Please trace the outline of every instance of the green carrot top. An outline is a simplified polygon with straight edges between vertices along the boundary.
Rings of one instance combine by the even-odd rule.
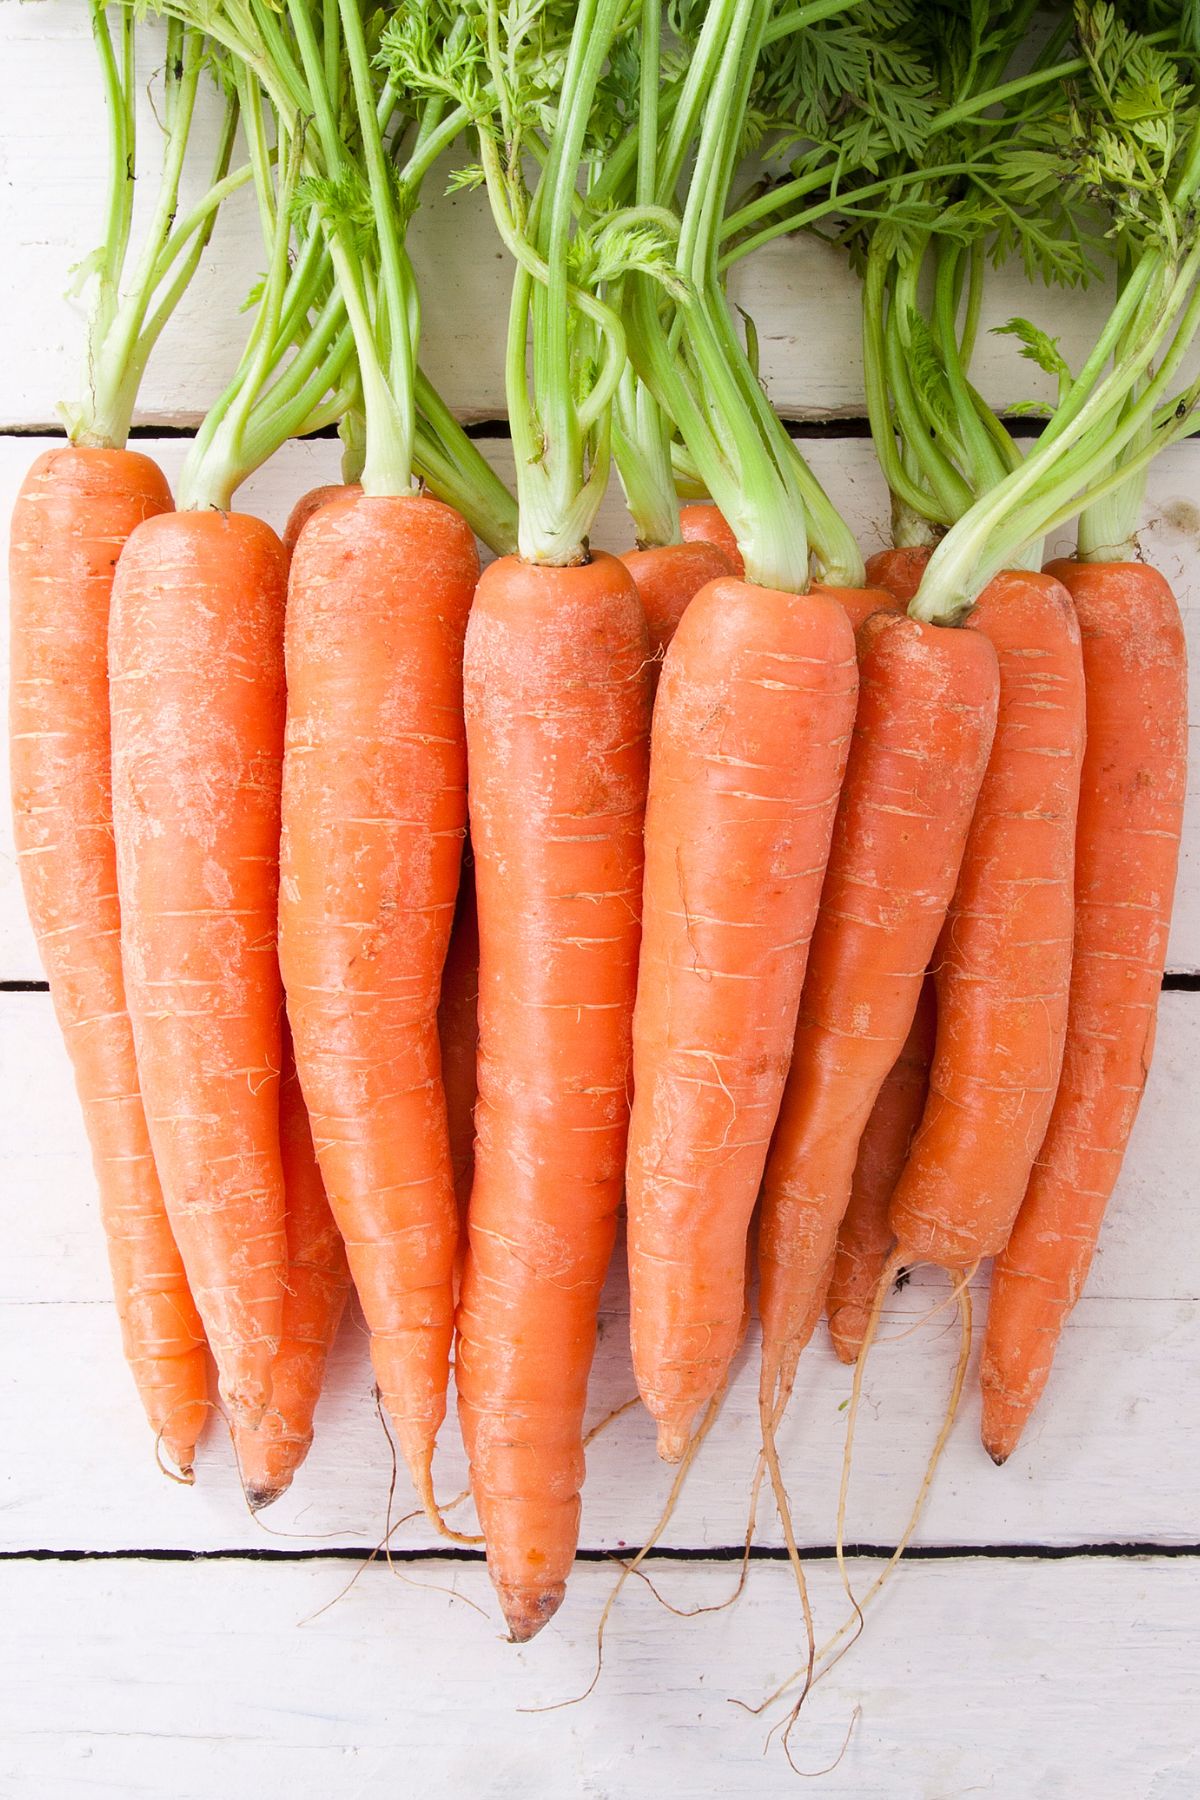
[[[229,173],[237,115],[227,67],[201,32],[174,20],[168,25],[156,108],[162,131],[161,159],[155,200],[135,265],[128,268],[132,244],[134,191],[139,175],[136,50],[138,31],[133,11],[118,9],[114,28],[106,0],[89,0],[93,34],[104,86],[108,125],[108,186],[104,242],[73,271],[77,291],[90,284],[91,300],[87,333],[87,391],[84,399],[58,408],[72,442],[97,447],[122,447],[127,439],[141,381],[151,353],[196,270],[211,235],[220,202],[250,177],[249,166]],[[228,92],[208,192],[180,218],[178,208],[196,102],[207,69]]]

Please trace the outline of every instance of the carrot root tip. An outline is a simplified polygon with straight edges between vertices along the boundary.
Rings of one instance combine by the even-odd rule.
[[[998,1467],[1002,1467],[1008,1460],[1009,1452],[993,1450],[985,1446],[987,1453],[994,1464]]]
[[[657,1452],[660,1459],[671,1466],[683,1462],[691,1440],[690,1417],[662,1420],[658,1421]]]
[[[270,1485],[251,1482],[244,1485],[245,1498],[252,1512],[257,1513],[274,1503],[286,1492],[290,1482],[274,1485]]]
[[[565,1584],[557,1583],[550,1587],[537,1590],[497,1583],[497,1591],[503,1613],[509,1629],[509,1641],[515,1644],[528,1642],[545,1626],[558,1610],[565,1595]]]

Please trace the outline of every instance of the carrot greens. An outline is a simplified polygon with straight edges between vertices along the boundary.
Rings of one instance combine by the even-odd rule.
[[[197,267],[210,238],[221,202],[250,178],[249,166],[229,172],[237,114],[228,69],[200,30],[171,20],[166,32],[158,109],[162,132],[161,163],[154,206],[135,265],[128,269],[133,234],[135,186],[139,177],[136,107],[139,86],[135,58],[138,25],[132,10],[116,8],[115,28],[107,0],[89,0],[94,38],[103,77],[108,123],[108,188],[104,242],[74,270],[77,291],[90,283],[92,295],[87,334],[87,396],[59,409],[72,443],[93,447],[121,447],[127,440],[138,390],[151,353]],[[207,69],[227,90],[209,189],[180,219],[178,208],[196,102]]]

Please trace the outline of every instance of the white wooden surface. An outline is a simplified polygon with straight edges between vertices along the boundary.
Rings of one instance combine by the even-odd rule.
[[[514,1793],[620,1800],[660,1788],[686,1796],[791,1794],[797,1779],[732,1697],[757,1698],[797,1660],[799,1608],[785,1567],[758,1561],[738,1607],[694,1621],[674,1618],[633,1582],[612,1622],[604,1679],[584,1706],[527,1714],[586,1686],[609,1567],[581,1564],[562,1613],[531,1647],[501,1644],[485,1575],[476,1563],[411,1561],[432,1540],[414,1519],[393,1531],[400,1582],[373,1565],[343,1601],[313,1620],[410,1504],[402,1481],[388,1515],[389,1453],[374,1409],[362,1331],[351,1318],[337,1349],[313,1451],[291,1494],[257,1522],[246,1513],[219,1426],[202,1449],[195,1489],[172,1487],[156,1472],[118,1347],[82,1130],[46,995],[0,991],[0,1142],[5,1224],[0,1286],[0,1797],[339,1800],[413,1791],[468,1800]],[[1200,1541],[1194,1402],[1200,1376],[1200,1243],[1192,1192],[1200,1156],[1200,993],[1166,994],[1156,1069],[1088,1293],[1071,1322],[1047,1400],[1022,1452],[997,1472],[977,1446],[975,1400],[966,1403],[917,1540],[925,1552],[979,1545],[1001,1554],[912,1563],[901,1571],[853,1653],[814,1694],[794,1750],[807,1770],[833,1763],[854,1720],[847,1753],[818,1792],[937,1800],[966,1795],[1189,1799],[1200,1785],[1196,1714],[1198,1558],[1160,1554]],[[101,117],[82,0],[0,1],[0,433],[43,429],[77,380],[78,309],[60,299],[67,265],[91,246],[101,182]],[[870,1370],[847,1527],[856,1542],[894,1542],[936,1425],[954,1349],[937,1282],[919,1279],[895,1300]],[[748,271],[738,294],[757,316],[771,393],[792,414],[859,414],[856,303],[836,263],[809,247],[783,244]],[[458,198],[419,218],[420,257],[441,274],[426,333],[429,367],[464,415],[499,412],[499,335],[507,272],[472,198]],[[193,421],[225,377],[245,324],[235,311],[260,257],[248,210],[230,210],[214,255],[149,375],[141,418],[150,425]],[[820,1339],[809,1353],[781,1447],[803,1543],[832,1540],[848,1376]],[[666,1535],[668,1545],[707,1553],[740,1541],[755,1444],[753,1345]],[[618,1419],[592,1449],[582,1543],[599,1552],[643,1539],[668,1488],[637,1410]],[[1153,475],[1143,544],[1180,591],[1200,665],[1200,445],[1167,456]],[[805,447],[868,549],[886,541],[886,504],[867,443],[831,438]],[[336,472],[336,444],[293,445],[244,489],[241,503],[280,523],[299,490]],[[19,900],[6,813],[0,832],[0,984],[36,981],[40,973]],[[608,1292],[592,1396],[597,1419],[632,1394],[620,1269]],[[1200,817],[1192,806],[1170,962],[1177,973],[1200,971]],[[705,1560],[653,1566],[664,1595],[686,1609],[729,1592],[730,1566]],[[1001,338],[983,340],[981,383],[999,403],[1031,392],[1033,373]],[[1087,340],[1097,300],[1048,307],[1010,282],[993,309],[1048,312],[1068,349]],[[37,439],[0,434],[0,534]],[[843,1618],[834,1569],[819,1560],[809,1570],[823,1629]],[[438,1474],[444,1494],[462,1485],[462,1457],[449,1424]],[[628,533],[614,497],[596,538],[621,549]],[[187,446],[176,437],[144,445],[173,475]],[[228,1553],[197,1563],[139,1560],[136,1551]],[[780,1532],[764,1504],[757,1541],[775,1546]],[[1144,1547],[1137,1558],[1085,1553],[1119,1543]],[[854,1565],[860,1587],[879,1565]]]
[[[480,1569],[418,1568],[403,1585],[377,1566],[344,1599],[314,1620],[349,1578],[345,1565],[274,1566],[125,1564],[21,1565],[5,1581],[25,1630],[0,1645],[0,1791],[23,1799],[188,1800],[217,1795],[239,1800],[395,1800],[396,1796],[624,1800],[660,1795],[676,1800],[777,1800],[807,1792],[844,1800],[954,1800],[974,1794],[1005,1800],[1193,1800],[1200,1778],[1195,1718],[1200,1570],[1195,1563],[1082,1561],[1053,1564],[956,1562],[905,1567],[854,1651],[812,1695],[792,1747],[800,1769],[822,1770],[846,1751],[836,1770],[809,1784],[792,1775],[776,1747],[763,1754],[768,1725],[730,1702],[759,1700],[795,1666],[797,1604],[783,1568],[758,1565],[739,1607],[695,1620],[672,1619],[644,1589],[624,1596],[598,1689],[584,1705],[526,1713],[578,1695],[593,1675],[595,1622],[613,1578],[607,1569],[581,1567],[571,1617],[559,1616],[530,1647],[512,1648],[467,1603],[489,1604]],[[655,1565],[664,1596],[683,1608],[722,1597],[729,1570]],[[821,1564],[811,1578],[819,1617],[839,1623],[843,1613],[832,1569]]]
[[[0,268],[0,315],[22,355],[5,357],[0,372],[0,428],[52,422],[54,402],[73,391],[78,379],[77,308],[61,300],[64,268],[92,248],[103,187],[103,112],[82,0],[0,0],[0,68],[3,72],[4,119],[0,131],[0,240],[8,251]],[[862,413],[856,290],[837,253],[809,241],[774,245],[735,276],[734,293],[758,326],[763,371],[780,410],[800,416]],[[413,231],[418,266],[438,271],[427,295],[423,360],[447,399],[469,417],[490,417],[503,410],[502,347],[509,273],[479,193],[444,197],[435,171]],[[141,417],[160,422],[193,422],[223,385],[240,349],[244,323],[226,303],[246,295],[262,267],[262,249],[252,201],[245,193],[223,211],[214,240],[215,255],[185,299],[143,388]],[[1018,274],[990,287],[974,378],[994,400],[1045,393],[1046,379],[1018,356],[1014,340],[987,335],[990,328],[1033,304]],[[1100,291],[1074,297],[1057,322],[1068,358],[1086,348],[1106,306]],[[97,148],[83,160],[68,151],[89,140]],[[29,172],[38,171],[38,205],[31,205]],[[153,129],[148,104],[142,108],[147,144]]]

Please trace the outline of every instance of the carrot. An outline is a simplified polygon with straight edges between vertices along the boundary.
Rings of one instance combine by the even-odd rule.
[[[634,579],[646,618],[651,656],[655,665],[651,672],[655,685],[662,658],[690,601],[708,582],[731,572],[731,562],[725,552],[711,542],[700,539],[680,544],[668,544],[626,553],[620,558]]]
[[[862,587],[834,587],[815,583],[809,592],[826,594],[837,602],[845,613],[856,636],[863,624],[875,614],[899,615],[901,608],[894,596],[885,588],[872,586]]]
[[[982,1367],[984,1445],[998,1464],[1012,1453],[1047,1381],[1060,1332],[1084,1285],[1105,1210],[1116,1182],[1150,1066],[1176,873],[1186,780],[1187,715],[1186,652],[1176,601],[1163,577],[1145,564],[1057,561],[1047,570],[1070,589],[1082,630],[1087,732],[1076,847],[1074,947],[1065,1057],[1053,1113],[1011,1236],[994,1269]]]
[[[1063,1057],[1072,951],[1074,842],[1084,735],[1084,692],[1079,630],[1067,591],[1049,576],[1022,571],[999,574],[984,590],[966,628],[991,640],[1000,666],[1000,696],[996,735],[967,844],[961,874],[935,960],[938,1025],[929,1096],[908,1162],[891,1201],[890,1222],[904,1261],[928,1260],[959,1270],[1004,1248],[1050,1117]]]
[[[283,544],[290,560],[301,533],[309,518],[325,505],[333,501],[350,497],[362,491],[358,483],[331,483],[316,486],[301,496],[291,510],[282,535]]]
[[[16,850],[25,898],[75,1077],[94,1163],[123,1344],[148,1420],[181,1470],[188,1474],[205,1417],[207,1382],[204,1337],[165,1210],[143,1109],[122,968],[112,816],[107,648],[109,609],[115,563],[125,541],[143,521],[170,510],[171,494],[157,466],[136,451],[69,446],[46,452],[35,461],[17,497],[11,534],[11,772]]]
[[[234,1421],[235,1452],[247,1502],[256,1513],[285,1493],[312,1446],[314,1412],[323,1387],[327,1360],[341,1322],[350,1282],[345,1247],[330,1209],[313,1144],[312,1132],[297,1073],[291,1031],[285,1014],[282,1021],[282,1061],[279,1104],[279,1134],[285,1193],[287,1252],[282,1338],[272,1372],[272,1404],[253,1431]],[[332,485],[308,491],[291,511],[283,540],[290,561],[297,537],[310,516],[328,502],[360,490]]]
[[[468,843],[463,861],[455,913],[443,972],[438,1012],[438,1027],[453,1177],[460,1222],[460,1254],[465,1251],[467,1210],[474,1168],[474,1118],[477,1089],[478,1005],[479,991],[479,941],[474,862]]]
[[[584,1462],[582,1424],[600,1294],[612,1250],[626,1144],[631,1024],[637,963],[649,696],[646,628],[634,582],[618,560],[600,553],[583,566],[555,567],[502,558],[481,577],[467,635],[465,690],[480,945],[479,1092],[469,1248],[460,1310],[457,1367],[460,1415],[492,1575],[514,1641],[531,1637],[560,1605],[577,1541]]]
[[[679,528],[683,542],[701,542],[713,545],[723,552],[734,575],[742,579],[745,573],[744,560],[734,531],[719,508],[711,502],[687,503],[679,509]]]
[[[275,1502],[288,1487],[312,1445],[314,1412],[323,1386],[326,1363],[342,1317],[350,1281],[344,1245],[330,1210],[312,1142],[311,1128],[298,1081],[291,1041],[285,1018],[282,1039],[283,1062],[279,1091],[279,1134],[286,1200],[287,1268],[281,1345],[272,1369],[272,1402],[256,1430],[247,1430],[235,1419],[234,1436],[240,1474],[249,1504],[256,1512]]]
[[[859,1142],[888,1072],[903,1048],[954,889],[995,730],[998,682],[996,655],[983,635],[932,626],[884,612],[866,621],[858,631],[859,695],[852,742],[800,1004],[791,1063],[764,1177],[759,1249],[763,1403],[776,1415],[791,1389],[797,1360],[820,1315],[830,1278],[839,1227],[849,1201]]]
[[[884,589],[903,605],[907,606],[917,593],[923,575],[932,554],[931,546],[892,547],[876,553],[866,560],[866,579],[870,584]]]
[[[654,716],[651,787],[647,810],[643,939],[634,1030],[634,1096],[628,1163],[629,1250],[634,1368],[644,1401],[659,1425],[659,1453],[672,1462],[683,1455],[697,1413],[719,1389],[740,1334],[745,1300],[746,1235],[787,1071],[805,965],[852,727],[856,687],[853,635],[844,610],[828,595],[797,597],[724,577],[702,590],[689,606],[666,658]]]
[[[449,508],[427,497],[359,495],[331,503],[310,518],[293,555],[287,618],[288,717],[283,792],[279,949],[300,1077],[323,1177],[369,1330],[378,1385],[419,1494],[432,1506],[430,1462],[445,1403],[453,1320],[452,1278],[457,1228],[437,1033],[438,994],[453,916],[466,814],[466,769],[461,696],[462,640],[479,566],[470,528]]]
[[[149,517],[125,544],[114,585],[109,645],[114,815],[124,971],[144,1104],[167,1211],[218,1368],[222,1395],[247,1426],[258,1422],[271,1396],[271,1366],[281,1334],[285,1254],[283,1181],[277,1132],[281,994],[275,944],[280,775],[283,731],[282,618],[286,573],[284,548],[269,527],[245,515],[191,512]]]
[[[124,1349],[150,1424],[187,1479],[207,1411],[207,1370],[203,1331],[166,1213],[140,1091],[121,955],[113,818],[107,655],[113,574],[121,549],[135,529],[173,506],[165,478],[149,459],[125,448],[143,371],[211,236],[218,206],[249,172],[228,174],[238,110],[227,98],[208,190],[181,218],[178,203],[197,96],[211,56],[201,33],[169,20],[153,93],[159,166],[152,180],[137,148],[138,24],[131,9],[112,12],[94,0],[89,7],[107,113],[108,173],[104,242],[83,266],[90,293],[86,338],[87,387],[75,403],[59,407],[71,442],[36,459],[14,508],[10,553],[12,643],[11,768],[16,852],[28,909],[73,1070],[90,1142]],[[149,202],[139,214],[140,250],[131,258],[135,187]]]
[[[883,1084],[859,1143],[849,1203],[839,1233],[833,1270],[826,1298],[826,1312],[833,1347],[842,1362],[855,1362],[866,1331],[877,1283],[894,1244],[887,1209],[925,1103],[936,1029],[936,1000],[932,980],[927,976],[905,1045]]]

